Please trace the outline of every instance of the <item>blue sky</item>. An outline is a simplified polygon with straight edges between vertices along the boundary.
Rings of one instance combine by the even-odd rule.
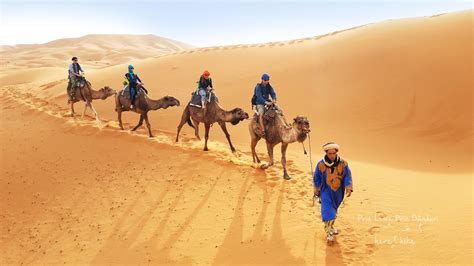
[[[296,0],[265,1],[247,0],[241,1],[207,0],[202,1],[164,0],[153,1],[141,0],[118,1],[106,0],[101,1],[83,0],[51,0],[47,1],[1,0],[0,44],[42,43],[61,38],[77,37],[89,34],[153,34],[181,41],[197,46],[208,46],[243,43],[254,43],[285,40],[313,36],[360,25],[392,19],[422,16],[472,9],[471,1],[462,0],[444,1],[414,0],[380,1],[371,0],[359,1],[342,0],[338,1]]]

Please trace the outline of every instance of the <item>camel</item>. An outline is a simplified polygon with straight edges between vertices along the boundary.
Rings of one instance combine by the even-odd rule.
[[[83,118],[88,107],[92,110],[95,115],[96,121],[100,123],[100,120],[96,111],[92,104],[92,100],[96,99],[100,99],[104,100],[111,96],[116,94],[115,90],[107,86],[102,88],[97,91],[92,88],[90,82],[84,79],[78,82],[79,86],[76,87],[75,94],[75,99],[73,100],[69,99],[68,103],[70,103],[71,111],[71,117],[74,117],[75,113],[74,108],[74,103],[81,101],[85,101],[85,105],[81,117]]]
[[[178,125],[177,130],[176,142],[179,142],[179,135],[182,128],[185,123],[194,128],[197,139],[200,140],[199,131],[199,124],[204,122],[205,128],[205,140],[204,151],[208,151],[208,147],[207,145],[209,136],[209,132],[211,125],[217,122],[223,131],[229,143],[231,151],[235,152],[236,150],[232,143],[226,127],[226,122],[230,122],[232,125],[236,125],[243,120],[249,118],[248,114],[240,108],[235,108],[230,111],[224,111],[216,101],[212,101],[206,104],[206,115],[204,118],[204,111],[201,107],[192,106],[188,104],[183,112],[180,124]]]
[[[268,154],[270,158],[270,162],[265,168],[274,165],[273,148],[280,143],[282,144],[281,149],[282,157],[281,161],[284,171],[283,178],[287,180],[291,179],[287,172],[286,165],[286,153],[288,144],[298,141],[299,142],[304,142],[307,137],[307,135],[310,131],[308,118],[301,116],[297,116],[289,128],[285,123],[285,118],[274,109],[270,108],[264,115],[266,134],[265,138],[267,147]],[[253,162],[261,163],[256,151],[255,148],[261,137],[258,133],[258,124],[256,114],[249,125],[249,130],[251,138],[251,147]]]
[[[137,130],[143,124],[143,120],[145,120],[148,129],[149,137],[152,138],[153,136],[150,123],[148,117],[148,112],[152,110],[165,109],[169,107],[176,106],[180,106],[180,101],[172,96],[165,96],[160,99],[156,100],[150,99],[146,93],[142,90],[140,90],[140,85],[138,85],[137,90],[141,92],[136,96],[134,107],[133,110],[130,110],[131,100],[123,94],[123,89],[116,95],[116,110],[121,131],[124,130],[122,122],[122,112],[128,111],[133,111],[141,115],[138,124],[131,130],[133,131]]]

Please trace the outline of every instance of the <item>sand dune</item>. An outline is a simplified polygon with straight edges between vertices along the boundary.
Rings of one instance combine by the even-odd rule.
[[[0,63],[7,69],[12,69],[38,67],[50,67],[59,66],[63,67],[68,64],[64,60],[73,56],[80,57],[82,65],[88,68],[100,68],[122,63],[148,58],[192,48],[193,46],[177,41],[153,35],[88,35],[81,37],[56,40],[43,44],[19,45],[12,46],[0,45]]]
[[[369,264],[472,264],[472,51],[472,10],[438,16],[389,21],[304,39],[272,43],[189,49],[141,60],[122,54],[124,40],[101,47],[102,36],[76,43],[62,40],[41,47],[2,47],[3,51],[18,49],[15,53],[27,54],[34,49],[52,63],[27,69],[19,65],[12,69],[1,67],[1,151],[0,208],[8,211],[0,214],[0,263],[70,263],[263,264],[319,264],[338,265],[344,263]],[[270,72],[282,107],[289,118],[302,113],[310,118],[314,161],[321,156],[320,144],[333,139],[342,145],[341,155],[349,161],[354,177],[355,191],[352,197],[345,200],[337,224],[342,231],[334,246],[326,246],[317,205],[311,206],[312,185],[308,159],[297,144],[291,145],[289,153],[291,181],[282,181],[280,165],[264,171],[252,165],[246,121],[229,129],[239,153],[231,154],[218,127],[212,127],[209,153],[202,152],[203,143],[195,139],[190,128],[185,128],[181,143],[174,143],[174,135],[183,107],[160,110],[150,114],[155,139],[146,138],[145,127],[134,133],[118,130],[113,99],[93,102],[104,122],[99,127],[89,115],[84,119],[69,117],[64,93],[66,85],[61,66],[70,60],[50,51],[69,45],[90,48],[81,58],[98,56],[97,68],[91,66],[86,77],[98,88],[108,84],[118,90],[127,64],[132,61],[154,99],[170,94],[186,102],[202,70],[210,69],[222,105],[229,109],[239,106],[251,113],[249,100],[262,72]],[[124,120],[128,129],[138,121],[137,114],[125,113]],[[118,50],[114,55],[104,52],[112,46]],[[266,159],[264,147],[260,144],[257,151]],[[24,56],[24,64],[36,59]]]
[[[202,70],[207,68],[212,72],[217,91],[224,107],[232,108],[238,106],[250,111],[250,98],[262,72],[269,72],[272,76],[272,83],[277,90],[280,104],[290,118],[300,114],[307,115],[313,124],[314,145],[319,145],[329,139],[338,140],[345,148],[346,156],[389,166],[427,171],[468,172],[472,170],[470,160],[459,162],[456,158],[470,156],[472,152],[472,114],[471,103],[472,99],[471,22],[472,11],[433,17],[384,22],[281,46],[243,47],[227,50],[217,47],[185,51],[177,54],[136,62],[137,70],[149,89],[151,96],[156,98],[169,94],[186,102]],[[97,88],[106,85],[119,89],[127,63],[87,73],[89,79]],[[174,131],[181,115],[181,109],[171,109],[151,115],[157,129]],[[53,97],[56,103],[63,104],[66,100],[64,93],[65,81],[40,93]],[[232,129],[233,138],[247,147],[248,137],[247,128],[243,126]],[[97,102],[100,113],[108,119],[114,119],[115,113],[111,103]],[[2,80],[2,84],[10,84],[6,75]],[[224,136],[218,133],[218,139],[222,140]],[[188,127],[185,132],[191,132]]]

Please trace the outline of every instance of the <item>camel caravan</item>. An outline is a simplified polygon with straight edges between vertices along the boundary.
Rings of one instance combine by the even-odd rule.
[[[149,137],[153,136],[148,116],[148,112],[152,110],[165,109],[176,106],[180,106],[180,101],[172,96],[165,96],[157,100],[151,99],[148,95],[148,91],[139,77],[134,71],[134,65],[129,65],[123,81],[124,88],[118,92],[107,86],[95,91],[90,82],[85,79],[84,72],[78,62],[77,57],[72,57],[72,63],[69,67],[69,81],[67,89],[68,101],[71,107],[71,116],[74,116],[74,103],[83,100],[85,104],[82,116],[83,117],[87,108],[91,109],[95,115],[96,122],[101,122],[91,100],[98,99],[104,100],[113,95],[115,96],[115,109],[120,128],[123,131],[122,112],[131,111],[140,114],[138,124],[130,130],[136,131],[145,121]],[[249,130],[251,141],[250,146],[254,163],[261,163],[256,151],[256,145],[261,139],[265,139],[270,163],[261,167],[266,169],[274,164],[273,150],[275,146],[281,143],[283,174],[283,179],[291,179],[286,168],[286,151],[290,143],[299,142],[303,143],[307,138],[310,131],[310,125],[308,119],[302,115],[294,118],[292,124],[288,123],[282,111],[277,104],[276,92],[269,82],[270,76],[264,73],[261,78],[261,82],[256,85],[252,99],[252,108],[256,110],[249,124]],[[227,110],[221,107],[213,88],[212,80],[208,71],[204,71],[199,80],[197,88],[192,94],[191,99],[185,107],[180,121],[177,127],[176,142],[178,142],[181,129],[186,124],[193,128],[197,139],[201,140],[199,133],[199,124],[203,122],[205,130],[204,152],[208,150],[209,131],[213,124],[218,123],[226,137],[232,152],[237,152],[231,140],[226,124],[236,125],[245,120],[250,119],[249,114],[239,107]]]
[[[281,160],[283,171],[283,178],[287,180],[291,179],[286,166],[286,154],[289,143],[302,142],[309,138],[310,124],[306,116],[296,116],[290,124],[278,105],[276,92],[269,82],[270,78],[269,74],[262,74],[261,82],[256,85],[251,102],[255,113],[248,124],[252,157],[254,163],[261,164],[260,159],[256,151],[256,146],[261,139],[265,140],[270,163],[259,166],[264,169],[274,165],[274,157],[273,152],[276,145],[281,144]],[[96,121],[100,121],[96,111],[92,104],[92,100],[97,99],[104,100],[115,94],[115,109],[117,113],[120,129],[124,130],[122,119],[122,112],[132,111],[140,115],[138,123],[131,131],[137,130],[145,122],[148,130],[149,138],[153,136],[148,116],[148,112],[152,110],[165,109],[175,106],[180,106],[180,102],[176,97],[168,96],[155,100],[148,97],[148,91],[139,77],[134,71],[133,65],[128,65],[128,71],[124,77],[124,88],[118,92],[106,86],[98,90],[92,89],[91,83],[85,80],[82,69],[75,56],[69,68],[69,82],[67,90],[71,107],[71,115],[74,116],[74,102],[84,101],[85,105],[82,117],[88,107],[94,112]],[[351,196],[352,191],[352,176],[347,162],[338,156],[339,145],[332,142],[322,145],[326,155],[317,163],[313,176],[314,193],[313,198],[313,206],[317,198],[321,206],[321,214],[328,243],[332,243],[339,232],[334,226],[337,210],[345,197]],[[236,152],[227,129],[227,124],[236,125],[245,120],[250,119],[249,114],[239,107],[228,110],[221,107],[213,87],[212,80],[208,71],[204,71],[199,80],[198,85],[184,109],[179,123],[177,127],[176,142],[180,141],[179,136],[183,126],[187,124],[194,129],[196,138],[201,141],[199,133],[199,124],[204,123],[205,133],[204,151],[208,151],[209,132],[212,125],[218,123],[226,137],[232,152]],[[312,170],[311,154],[310,159]]]

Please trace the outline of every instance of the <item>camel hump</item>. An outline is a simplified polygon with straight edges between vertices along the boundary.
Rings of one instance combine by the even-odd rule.
[[[269,123],[273,123],[278,116],[278,115],[282,115],[281,111],[276,107],[271,107],[267,109],[265,109],[263,116],[264,122]]]

